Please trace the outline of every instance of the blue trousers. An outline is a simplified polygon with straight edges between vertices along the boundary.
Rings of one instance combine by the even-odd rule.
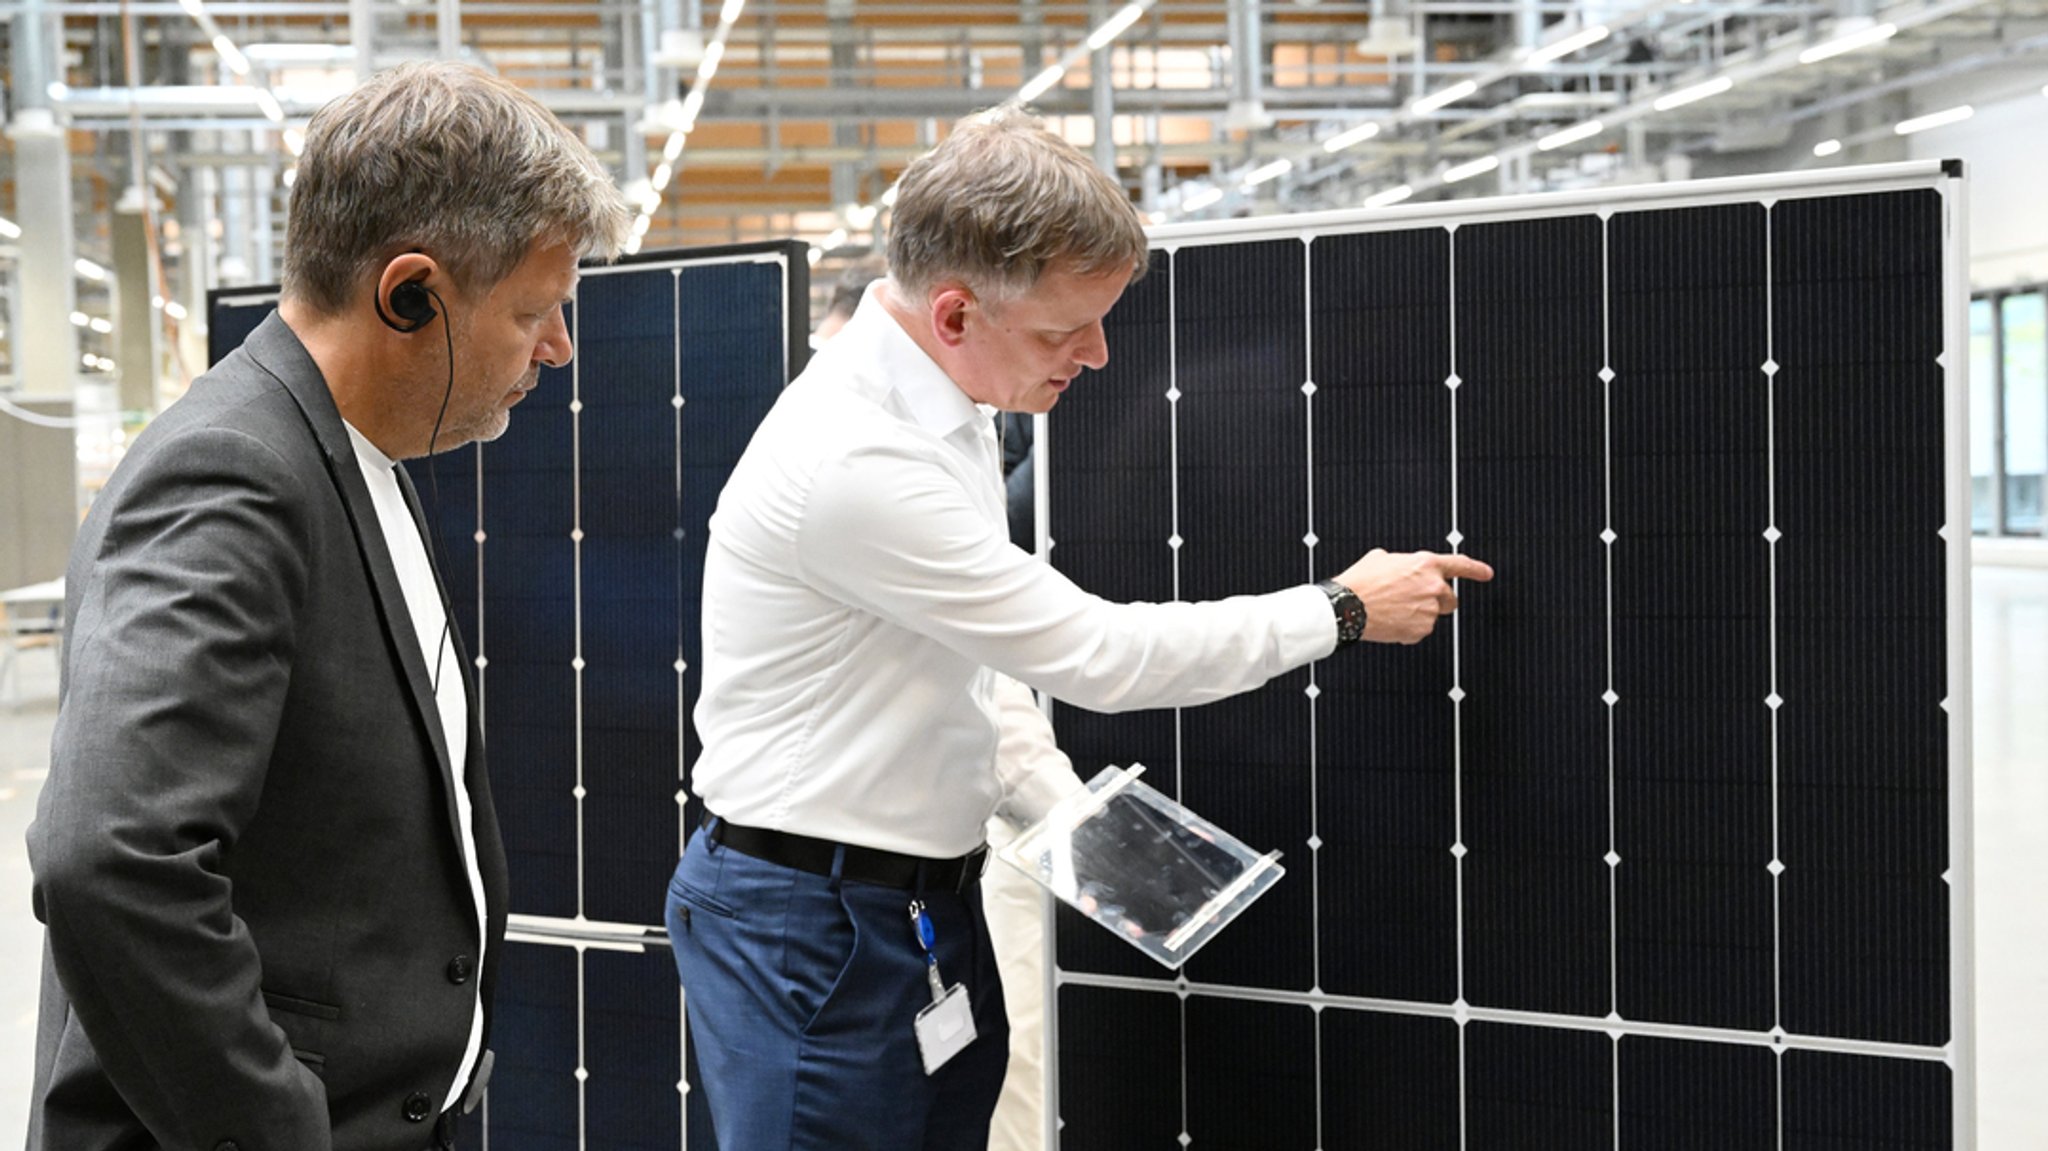
[[[700,829],[692,838],[669,886],[666,920],[685,994],[691,1042],[721,1151],[985,1151],[991,1118],[1006,1072],[1008,1031],[1001,984],[977,892],[920,892],[839,880],[773,864],[710,841]],[[932,1001],[924,961],[907,909],[912,897],[923,899],[936,927],[936,953],[945,984],[966,983],[979,1037],[931,1077],[924,1073],[913,1029],[917,1013]]]

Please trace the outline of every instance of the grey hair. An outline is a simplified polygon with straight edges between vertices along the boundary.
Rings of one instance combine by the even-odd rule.
[[[571,244],[581,256],[615,258],[630,234],[632,210],[600,160],[538,101],[509,82],[472,65],[444,61],[412,62],[377,74],[312,116],[289,205],[283,293],[330,315],[350,305],[364,276],[398,254],[419,249],[435,257],[465,292],[487,291],[512,273],[536,242]]]
[[[1144,226],[1123,187],[1014,101],[961,119],[938,147],[913,161],[899,180],[888,240],[888,261],[894,283],[915,300],[924,298],[935,285],[951,280],[962,282],[986,303],[997,304],[1024,294],[1051,267],[1090,276],[1124,269],[1141,277],[1149,263]]]

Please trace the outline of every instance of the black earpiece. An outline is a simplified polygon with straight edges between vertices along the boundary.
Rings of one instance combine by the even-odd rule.
[[[391,291],[389,299],[390,307],[388,314],[382,299],[375,300],[378,316],[387,326],[402,333],[410,333],[421,329],[438,314],[430,298],[430,290],[421,282],[411,281],[400,284]]]

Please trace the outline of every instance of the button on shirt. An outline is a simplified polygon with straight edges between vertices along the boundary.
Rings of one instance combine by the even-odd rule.
[[[452,782],[461,834],[460,845],[477,914],[479,948],[487,937],[484,894],[474,838],[472,805],[465,778],[468,726],[468,702],[465,679],[457,661],[440,590],[419,528],[400,487],[394,464],[365,436],[344,420],[373,503],[428,673],[435,685],[437,711],[452,767]],[[444,1109],[455,1106],[480,1052],[483,1035],[483,1017],[479,1002],[473,1007],[469,1040]]]
[[[1006,789],[995,764],[999,734],[1010,724],[1045,723],[1010,677],[1076,705],[1104,712],[1206,703],[1246,690],[1332,651],[1337,638],[1328,598],[1312,585],[1206,603],[1114,604],[1094,596],[1009,542],[996,441],[989,417],[909,337],[878,300],[878,284],[850,321],[778,400],[731,475],[711,522],[703,592],[704,683],[695,718],[705,746],[693,779],[708,808],[728,821],[933,858],[973,851]]]

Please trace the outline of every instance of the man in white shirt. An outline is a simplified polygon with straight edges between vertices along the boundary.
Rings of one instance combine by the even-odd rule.
[[[312,117],[292,197],[281,307],[138,437],[82,525],[67,576],[73,625],[49,775],[29,837],[36,913],[48,926],[28,1151],[108,1151],[140,1147],[242,1151],[412,1151],[453,1147],[455,1118],[487,1081],[491,991],[503,962],[507,868],[490,797],[469,678],[411,485],[395,462],[498,436],[543,366],[565,364],[572,351],[562,312],[585,253],[617,254],[632,212],[593,154],[528,94],[470,65],[424,62],[378,74]]]
[[[1047,808],[1071,773],[1011,768],[1059,754],[1026,686],[1103,711],[1201,704],[1243,691],[1358,639],[1415,643],[1457,602],[1450,580],[1491,578],[1486,565],[1462,556],[1369,554],[1331,582],[1208,603],[1113,604],[1090,595],[1010,543],[991,411],[1046,412],[1083,371],[1108,361],[1101,321],[1148,259],[1143,227],[1122,189],[1019,109],[1005,108],[964,120],[899,180],[885,279],[771,410],[730,479],[712,521],[704,584],[704,691],[695,716],[705,744],[693,780],[710,813],[671,879],[668,918],[708,1102],[722,1150],[982,1148],[1006,1063],[1003,999],[977,893],[985,820],[999,808],[1026,822]],[[969,1013],[977,1038],[959,1047]]]

